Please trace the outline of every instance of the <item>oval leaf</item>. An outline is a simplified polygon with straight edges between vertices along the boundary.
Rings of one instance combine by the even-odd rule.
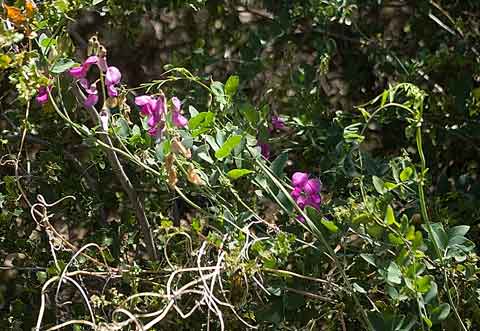
[[[253,170],[245,169],[232,169],[234,170],[230,170],[227,174],[231,179],[235,180],[239,178],[254,172]]]

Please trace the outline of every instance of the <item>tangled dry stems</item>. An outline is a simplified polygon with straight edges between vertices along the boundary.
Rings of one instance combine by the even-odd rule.
[[[43,196],[39,195],[35,204],[31,208],[31,215],[40,227],[44,229],[47,235],[53,260],[59,275],[52,277],[45,282],[42,288],[40,309],[38,315],[35,331],[43,330],[48,331],[58,330],[70,325],[84,325],[98,331],[109,331],[120,330],[129,325],[134,326],[136,330],[146,331],[151,329],[159,323],[173,310],[177,312],[180,317],[187,319],[199,309],[205,306],[208,310],[207,326],[209,330],[212,315],[217,318],[221,331],[225,330],[225,324],[221,307],[230,309],[240,322],[249,328],[256,329],[256,325],[251,325],[240,316],[233,305],[228,300],[222,282],[222,273],[225,269],[225,257],[226,253],[223,249],[223,244],[228,239],[228,235],[224,235],[222,243],[216,254],[209,254],[209,245],[205,240],[196,254],[192,248],[192,239],[186,232],[180,232],[170,237],[166,242],[164,250],[165,259],[171,271],[166,284],[166,293],[146,292],[139,293],[129,296],[111,314],[110,321],[97,323],[97,319],[86,289],[80,285],[82,276],[95,277],[103,279],[122,278],[122,270],[109,267],[101,247],[94,243],[86,244],[78,250],[57,232],[49,221],[53,214],[48,214],[48,208],[53,207],[66,199],[76,199],[72,196],[68,196],[50,204],[46,202]],[[47,298],[49,294],[49,290],[56,282],[55,304],[60,305],[59,294],[64,284],[70,284],[78,290],[88,311],[90,320],[83,320],[73,319],[46,329],[42,329],[42,324],[47,306]],[[171,261],[168,256],[168,244],[175,235],[185,236],[188,241],[186,254],[191,256],[196,255],[195,266],[178,268]],[[133,312],[125,308],[129,302],[136,298],[161,298],[167,302],[161,309],[146,313]],[[94,261],[98,268],[106,269],[106,271],[69,270],[80,255],[88,257],[90,261]],[[68,249],[75,252],[63,270],[58,262],[57,252]],[[185,313],[180,304],[180,298],[187,295],[198,297],[192,307]],[[103,262],[98,261],[84,252],[91,247],[98,250],[103,258]],[[186,274],[193,279],[184,285],[179,285],[181,278]],[[248,246],[252,244],[247,240],[242,250],[248,258]],[[259,281],[255,277],[255,282],[266,291]],[[211,256],[216,256],[212,262]],[[205,259],[208,254],[209,258]]]

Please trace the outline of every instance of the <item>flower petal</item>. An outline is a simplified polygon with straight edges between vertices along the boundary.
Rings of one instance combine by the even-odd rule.
[[[98,95],[94,94],[90,94],[85,101],[84,104],[85,107],[93,107],[97,103],[99,98]]]
[[[320,192],[321,188],[321,182],[317,179],[309,179],[305,184],[303,188],[305,192],[306,193],[311,195],[313,194],[317,194]]]
[[[97,65],[101,71],[106,72],[108,68],[107,62],[105,57],[98,57]]]
[[[293,199],[298,199],[296,198],[300,197],[301,193],[302,193],[302,189],[298,187],[295,187],[297,188],[293,188],[295,189],[290,193]]]
[[[303,189],[303,186],[307,183],[309,175],[307,173],[299,172],[295,172],[292,176],[292,183],[295,187],[299,187]]]
[[[96,56],[91,56],[87,58],[82,65],[83,66],[88,66],[88,67],[93,64],[96,64],[98,61],[98,57]]]
[[[172,99],[171,100],[173,105],[175,109],[175,111],[179,112],[181,108],[181,101],[176,97],[172,97]]]
[[[75,78],[80,79],[85,77],[87,73],[87,71],[84,66],[78,66],[80,67],[75,67],[70,69],[69,72],[70,75]]]
[[[151,96],[143,95],[141,96],[135,97],[135,104],[139,106],[143,106],[149,103],[152,99],[152,97]]]
[[[118,92],[114,85],[107,85],[107,93],[110,97],[114,97],[118,96]]]
[[[119,83],[121,79],[121,73],[118,68],[117,68],[113,66],[109,66],[106,72],[105,81],[105,82],[107,86],[111,85],[115,85]]]
[[[188,122],[188,120],[182,115],[181,115],[179,111],[174,111],[172,115],[172,120],[175,126],[179,127],[181,128],[186,126]]]
[[[41,86],[38,90],[38,92],[36,97],[36,101],[40,104],[42,105],[48,102],[49,96],[48,92],[49,93],[52,89],[52,87],[51,85],[47,87],[43,86]]]

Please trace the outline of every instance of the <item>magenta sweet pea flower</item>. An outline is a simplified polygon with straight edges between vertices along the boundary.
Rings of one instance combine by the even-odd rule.
[[[270,151],[271,153],[270,145],[266,143],[257,142],[257,146],[259,146],[261,150],[261,154],[264,158],[268,160],[270,157]]]
[[[285,127],[285,123],[279,116],[275,115],[274,114],[271,118],[271,123],[274,130],[278,130],[283,128]]]
[[[114,97],[118,96],[118,93],[116,89],[115,85],[119,84],[119,83],[121,79],[121,73],[118,68],[114,67],[115,66],[111,66],[107,68],[105,78],[105,83],[107,88],[107,92],[110,97]]]
[[[96,56],[91,56],[86,59],[84,63],[77,67],[72,68],[69,70],[69,74],[73,77],[78,79],[85,78],[91,65],[97,63],[98,61],[98,57]]]
[[[135,104],[140,106],[140,111],[142,115],[147,116],[148,133],[152,136],[160,136],[164,129],[165,125],[166,103],[165,97],[163,96],[156,98],[149,96],[144,95],[135,98]]]
[[[303,190],[304,190],[306,194],[313,195],[318,194],[321,188],[321,184],[319,180],[317,179],[309,179],[304,185]]]
[[[181,113],[181,101],[176,97],[172,97],[173,110],[172,115],[172,120],[174,125],[180,128],[184,127],[187,125],[188,121]]]
[[[37,92],[36,100],[39,104],[43,105],[47,103],[49,98],[49,92],[51,92],[52,88],[51,84],[49,87],[41,86],[38,90],[38,94]]]
[[[309,173],[301,172],[295,172],[292,176],[292,183],[294,187],[290,194],[302,211],[307,205],[315,209],[320,209],[321,199],[320,193],[322,186],[320,179],[310,179]],[[300,216],[296,218],[303,223],[304,219]]]
[[[96,82],[89,84],[88,80],[85,78],[79,80],[80,85],[81,85],[87,94],[87,98],[84,102],[84,106],[87,107],[92,107],[96,105],[99,99],[96,84]]]
[[[303,190],[303,186],[307,183],[309,175],[307,173],[299,172],[295,172],[292,176],[292,184],[296,187],[301,187]]]

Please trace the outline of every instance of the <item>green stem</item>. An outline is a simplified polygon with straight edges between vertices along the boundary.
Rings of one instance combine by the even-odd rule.
[[[345,283],[347,288],[351,294],[357,307],[361,313],[363,322],[368,330],[374,330],[366,312],[356,294],[352,284],[345,271],[342,264],[336,255],[336,254],[322,233],[315,225],[304,211],[300,209],[282,183],[277,178],[274,174],[270,173],[269,169],[257,158],[255,158],[256,163],[262,170],[275,184],[279,188],[295,207],[302,217],[304,217],[306,222],[311,228],[311,230],[306,224],[300,223],[305,229],[316,236],[324,247],[328,254],[332,259],[339,270]]]
[[[419,122],[417,126],[416,135],[416,141],[418,152],[420,159],[421,173],[420,175],[421,177],[418,182],[418,190],[420,206],[422,217],[426,223],[427,229],[437,255],[441,262],[441,268],[443,268],[444,282],[444,288],[447,294],[448,300],[451,306],[455,316],[459,325],[463,331],[467,331],[467,329],[463,322],[461,317],[454,303],[449,289],[448,282],[448,276],[446,268],[444,262],[444,257],[442,252],[438,246],[434,236],[434,232],[431,226],[430,220],[429,220],[424,192],[424,179],[423,177],[426,171],[426,162],[425,157],[423,151],[422,136],[421,127],[421,122]]]

